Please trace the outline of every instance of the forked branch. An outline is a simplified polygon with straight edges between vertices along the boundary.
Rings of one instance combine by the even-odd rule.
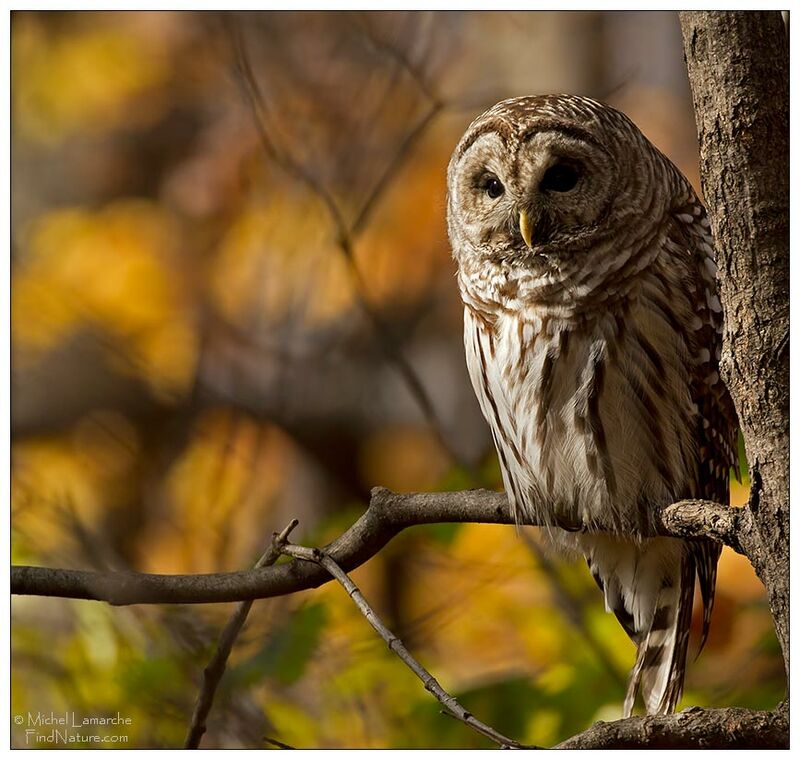
[[[211,660],[204,670],[202,687],[198,696],[184,745],[185,749],[198,748],[203,735],[206,731],[206,720],[211,709],[217,688],[226,668],[228,658],[251,609],[254,600],[247,600],[239,603],[220,636],[217,647]],[[280,534],[274,534],[269,547],[255,565],[255,569],[276,564],[282,553],[282,549],[290,533],[299,523],[295,518]]]
[[[444,707],[448,713],[503,748],[524,748],[520,743],[503,735],[479,720],[462,706],[455,698],[444,690],[435,677],[420,664],[411,654],[400,639],[389,630],[370,606],[357,586],[335,561],[326,552],[316,549],[287,544],[283,548],[284,553],[296,559],[314,563],[321,567],[340,583],[373,628],[387,644],[390,650],[402,660],[422,682],[424,686]]]
[[[230,602],[280,596],[319,586],[329,581],[331,577],[318,565],[296,561],[240,572],[188,575],[164,575],[129,572],[101,572],[22,566],[11,567],[12,594],[50,596],[104,601],[116,605],[173,603],[178,604]],[[461,523],[514,524],[505,494],[483,490],[454,492],[397,494],[384,488],[375,488],[372,495],[369,508],[347,531],[323,549],[347,573],[375,556],[397,533],[414,526],[437,523]],[[685,537],[709,536],[746,555],[752,532],[750,511],[729,508],[712,502],[688,500],[668,506],[655,515],[658,535]],[[592,531],[607,532],[611,527],[597,523],[591,527]]]
[[[441,522],[468,522],[514,524],[505,494],[481,490],[457,492],[397,494],[381,487],[373,490],[369,508],[350,529],[322,550],[283,545],[282,551],[295,557],[292,562],[235,573],[173,576],[132,573],[108,573],[29,567],[12,567],[12,593],[45,595],[106,601],[115,604],[242,601],[223,634],[216,655],[208,667],[187,743],[199,741],[216,687],[252,599],[283,595],[321,585],[335,577],[345,588],[374,628],[452,715],[502,746],[523,747],[470,715],[411,655],[401,642],[378,619],[346,573],[373,557],[391,538],[408,527]],[[670,747],[776,747],[788,745],[788,719],[781,709],[771,712],[729,709],[680,712],[676,715],[629,719],[596,726],[560,745],[565,748],[625,746]],[[749,510],[734,509],[703,501],[683,501],[666,507],[655,516],[658,534],[684,537],[711,536],[744,553],[751,540],[752,525]],[[278,537],[266,560],[273,561],[289,530]],[[593,530],[603,530],[603,525],[594,525]]]

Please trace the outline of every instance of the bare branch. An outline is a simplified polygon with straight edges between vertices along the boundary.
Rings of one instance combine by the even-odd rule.
[[[257,80],[253,73],[246,45],[237,22],[225,15],[235,57],[237,74],[259,136],[265,154],[286,172],[300,181],[311,193],[319,198],[328,210],[336,235],[336,243],[350,270],[358,303],[373,327],[387,358],[395,367],[411,392],[428,424],[451,459],[469,471],[471,467],[459,454],[448,439],[438,414],[420,378],[397,344],[396,340],[375,307],[371,303],[354,254],[355,238],[365,225],[375,205],[402,165],[407,155],[433,122],[444,106],[437,100],[432,100],[430,108],[402,142],[367,197],[352,226],[348,227],[338,203],[330,191],[299,162],[280,150],[270,137],[266,125],[267,106]],[[429,98],[429,90],[423,90]]]
[[[237,573],[173,576],[130,573],[101,573],[30,567],[12,567],[12,593],[104,600],[114,604],[157,603],[193,603],[250,600],[287,594],[327,583],[333,575],[343,584],[359,606],[365,603],[345,574],[374,556],[394,535],[411,526],[442,522],[469,522],[513,524],[505,494],[482,490],[442,493],[397,494],[383,488],[375,488],[368,509],[350,529],[321,551],[291,547],[294,561]],[[695,708],[676,715],[635,718],[595,726],[559,746],[563,748],[596,747],[788,747],[788,718],[782,708],[770,713],[732,708],[702,711]],[[669,506],[654,515],[658,534],[685,537],[712,536],[740,552],[752,543],[753,526],[746,510],[729,508],[712,502],[687,500]],[[512,740],[489,734],[494,730],[471,717],[464,719],[461,706],[447,700],[452,699],[385,628],[371,610],[364,615],[392,647],[417,674],[451,714],[505,746],[521,746]],[[226,641],[232,646],[236,636],[234,616],[221,637],[219,650],[207,671],[206,678],[220,680],[230,648],[225,651]],[[205,686],[201,698],[213,698],[213,687]]]
[[[279,741],[273,738],[269,737],[264,737],[264,741],[269,744],[279,749],[291,750],[296,748],[292,746]]]
[[[338,205],[331,194],[303,165],[279,150],[270,137],[265,122],[267,107],[251,66],[248,52],[238,22],[227,14],[223,15],[230,37],[235,58],[238,80],[251,112],[263,150],[270,159],[281,168],[299,181],[313,194],[320,198],[326,207],[338,232],[347,229]]]
[[[504,748],[524,748],[521,744],[501,734],[491,727],[481,722],[470,713],[451,695],[444,690],[433,675],[424,668],[410,653],[401,640],[388,629],[367,602],[360,590],[344,571],[328,554],[321,550],[287,544],[283,549],[284,553],[300,560],[313,563],[323,568],[340,583],[375,631],[384,639],[390,650],[396,654],[422,682],[425,688],[444,706],[448,713]]]
[[[693,707],[673,715],[636,717],[608,723],[598,722],[586,731],[558,744],[556,749],[701,749],[780,749],[789,747],[788,708],[783,704],[773,711],[761,711],[738,708],[704,709]]]
[[[351,228],[351,234],[356,235],[364,228],[373,209],[384,192],[401,167],[407,155],[439,114],[444,106],[436,100],[415,126],[406,136],[385,168],[359,212]]]
[[[184,745],[185,749],[198,748],[203,735],[206,731],[206,720],[212,706],[217,687],[224,673],[229,655],[246,621],[254,600],[248,600],[239,603],[220,636],[215,653],[203,673],[203,684],[195,706],[190,725]],[[299,523],[294,518],[280,534],[274,534],[270,545],[255,565],[255,569],[273,565],[282,554],[282,547],[286,542],[290,533]]]
[[[444,101],[427,80],[418,67],[413,64],[402,50],[380,39],[372,32],[367,15],[363,13],[354,14],[365,39],[373,49],[386,55],[397,63],[400,70],[407,72],[430,105],[421,119],[406,136],[389,162],[368,196],[351,227],[350,233],[354,238],[364,228],[374,207],[402,165],[408,153],[427,130],[434,119],[445,107]]]
[[[436,90],[427,80],[420,68],[411,61],[404,51],[385,40],[379,38],[372,30],[369,19],[368,14],[363,12],[357,12],[352,16],[357,22],[365,40],[373,50],[384,54],[397,63],[399,69],[406,72],[411,78],[421,93],[432,103],[438,103],[441,99]]]
[[[279,596],[322,585],[330,579],[321,568],[306,563],[293,562],[241,572],[189,575],[163,575],[128,572],[99,572],[17,566],[11,568],[12,593],[98,600],[117,605],[164,603],[209,603],[238,601]],[[483,490],[453,492],[396,494],[384,488],[373,490],[369,508],[345,533],[324,548],[325,552],[348,573],[375,555],[398,533],[411,526],[438,523],[463,523],[514,524],[505,494]],[[743,554],[751,541],[752,526],[746,511],[700,500],[687,500],[669,506],[654,515],[658,535],[685,537],[710,536]],[[608,532],[601,523],[591,526],[592,532]]]

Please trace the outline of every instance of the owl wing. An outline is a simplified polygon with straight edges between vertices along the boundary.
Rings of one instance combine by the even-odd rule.
[[[680,249],[688,264],[691,274],[688,283],[694,314],[692,326],[693,340],[688,341],[694,355],[690,379],[690,393],[698,411],[696,437],[699,462],[689,484],[687,496],[727,504],[729,499],[729,480],[732,467],[738,475],[737,432],[738,424],[734,406],[727,389],[720,377],[719,370],[724,323],[716,278],[717,267],[710,227],[704,208],[692,193],[691,201],[673,214],[668,234],[671,247]],[[702,538],[689,541],[694,558],[704,607],[704,616],[701,649],[707,639],[714,600],[717,564],[722,546],[718,542]]]

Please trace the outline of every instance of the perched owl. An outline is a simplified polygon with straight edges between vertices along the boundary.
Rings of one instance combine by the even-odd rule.
[[[718,373],[723,313],[717,293],[715,257],[706,214],[687,180],[623,113],[594,100],[565,94],[516,98],[500,102],[475,120],[458,143],[448,168],[448,226],[465,313],[464,336],[469,373],[483,413],[491,427],[512,512],[519,521],[534,520],[558,549],[582,553],[611,610],[638,648],[624,703],[624,716],[630,715],[639,689],[648,714],[673,712],[682,692],[696,574],[704,603],[703,644],[708,632],[720,545],[712,541],[653,537],[652,510],[690,496],[727,503],[730,469],[736,459],[736,414]],[[611,533],[592,532],[596,526],[614,527]]]

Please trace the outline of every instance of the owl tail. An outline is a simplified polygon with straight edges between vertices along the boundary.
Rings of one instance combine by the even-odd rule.
[[[694,592],[695,560],[688,543],[678,539],[657,538],[636,542],[617,538],[596,536],[583,538],[584,553],[593,576],[604,593],[607,611],[612,611],[637,647],[637,658],[630,676],[624,704],[624,718],[631,715],[637,693],[641,691],[647,714],[664,714],[673,712],[682,692]]]

